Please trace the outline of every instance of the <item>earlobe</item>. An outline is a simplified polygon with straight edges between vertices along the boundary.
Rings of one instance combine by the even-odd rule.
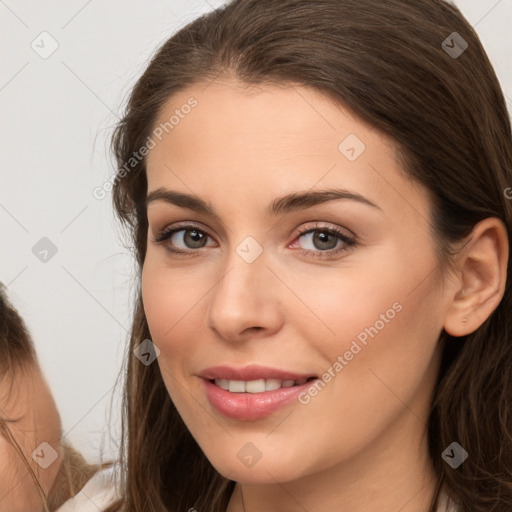
[[[458,269],[458,288],[446,313],[444,323],[444,330],[449,334],[457,337],[464,336],[473,332],[484,323],[500,303],[505,290],[507,266],[509,253],[509,243],[506,228],[500,219],[492,217],[479,222],[474,228],[459,256]]]

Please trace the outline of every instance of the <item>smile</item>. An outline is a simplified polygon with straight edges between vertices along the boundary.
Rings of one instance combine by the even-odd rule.
[[[315,379],[312,377],[310,379],[305,378],[298,380],[259,379],[247,381],[239,380],[217,379],[213,380],[214,384],[223,389],[232,393],[262,393],[277,390],[281,388],[288,388],[305,384],[309,380]]]

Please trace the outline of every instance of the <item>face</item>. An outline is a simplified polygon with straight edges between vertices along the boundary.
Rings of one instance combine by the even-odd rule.
[[[55,482],[62,460],[62,450],[60,445],[61,429],[60,420],[56,406],[47,383],[39,367],[35,364],[28,363],[23,370],[18,370],[11,385],[11,378],[6,374],[0,383],[0,407],[2,416],[19,420],[7,425],[46,494],[48,494]],[[43,510],[43,502],[32,477],[17,450],[5,437],[0,436],[0,512],[34,512]],[[49,443],[49,447],[41,443]]]
[[[313,89],[302,86],[247,88],[232,80],[196,85],[170,98],[154,127],[180,117],[155,144],[147,157],[149,242],[142,273],[143,303],[153,342],[160,350],[158,361],[168,392],[188,428],[216,469],[233,480],[255,483],[289,481],[352,463],[371,451],[373,463],[393,446],[408,443],[418,452],[428,412],[439,363],[438,339],[449,299],[436,258],[429,222],[430,204],[425,191],[404,177],[392,141]]]

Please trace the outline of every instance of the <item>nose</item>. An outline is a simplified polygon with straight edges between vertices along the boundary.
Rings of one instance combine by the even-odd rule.
[[[268,268],[264,252],[254,261],[249,263],[242,258],[233,250],[223,269],[223,273],[209,295],[210,301],[208,309],[208,326],[215,331],[219,336],[228,341],[241,341],[249,336],[268,336],[280,329],[282,322],[282,310],[279,298],[280,289],[279,282],[274,273]]]

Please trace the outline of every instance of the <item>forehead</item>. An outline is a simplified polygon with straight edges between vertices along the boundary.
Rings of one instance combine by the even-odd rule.
[[[411,208],[407,196],[418,203],[415,207],[421,215],[429,215],[425,192],[405,178],[397,158],[396,145],[392,139],[359,118],[346,108],[315,89],[297,84],[248,86],[234,80],[223,80],[209,83],[198,83],[172,96],[161,110],[152,130],[159,129],[160,136],[147,158],[148,191],[159,187],[169,187],[182,190],[191,189],[199,196],[212,195],[212,188],[237,190],[241,197],[245,194],[285,193],[298,188],[341,186],[354,189],[385,203],[396,202],[395,207]]]
[[[310,148],[323,148],[326,144],[332,147],[350,129],[368,144],[393,157],[395,143],[354,115],[345,107],[329,98],[318,90],[300,84],[274,85],[270,84],[248,85],[235,80],[223,79],[208,83],[199,83],[175,94],[163,105],[154,128],[160,128],[163,139],[169,139],[168,143],[176,147],[184,140],[190,141],[191,137],[202,138],[205,143],[222,139],[226,144],[226,137],[233,136],[233,144],[249,143],[241,148],[247,150],[253,145],[264,142],[273,142],[265,146],[270,151],[280,144],[286,147],[301,146],[306,142]],[[192,103],[196,104],[192,109],[188,106]]]

